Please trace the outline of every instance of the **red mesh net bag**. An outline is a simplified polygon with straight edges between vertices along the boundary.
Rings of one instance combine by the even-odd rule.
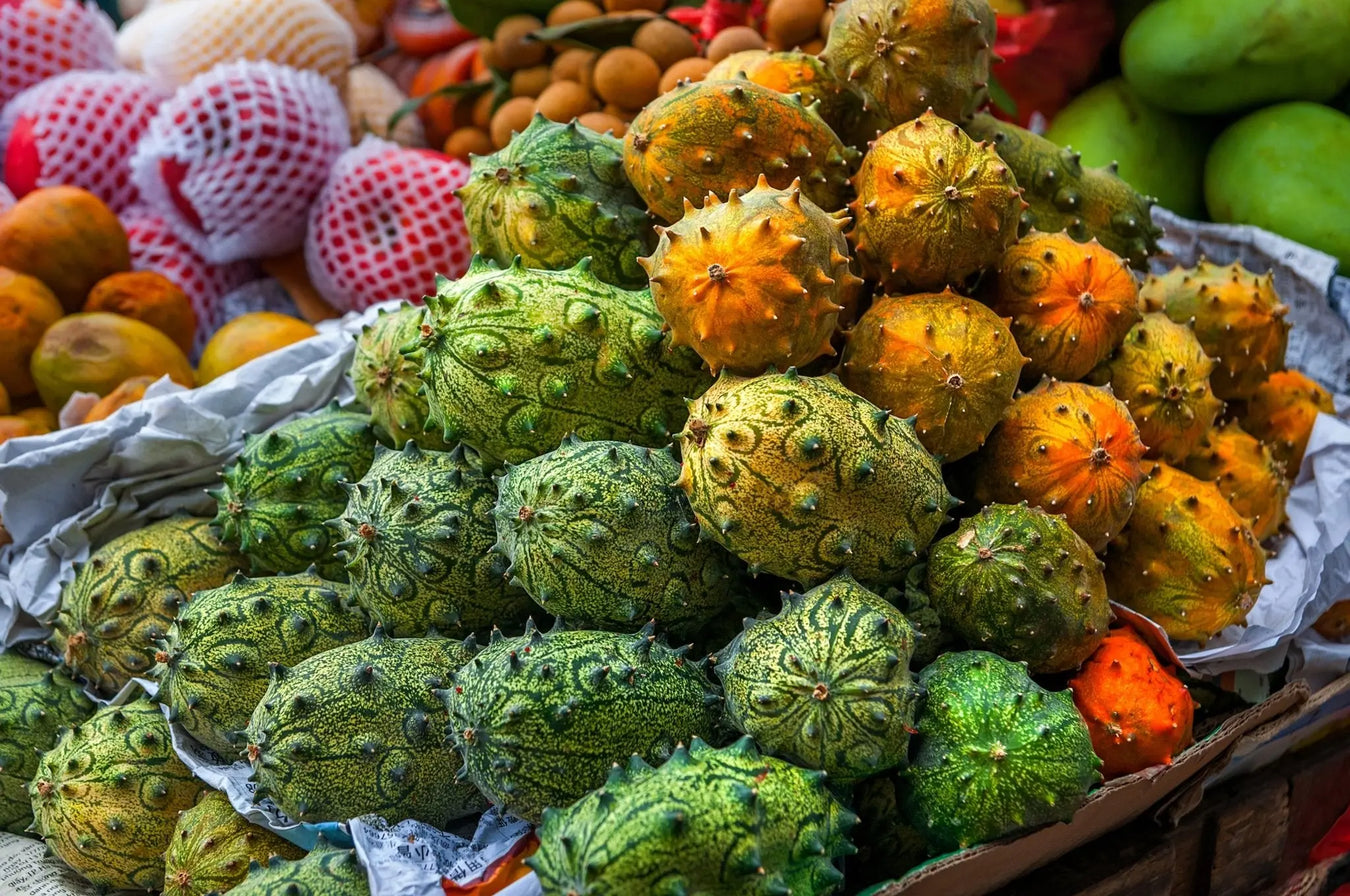
[[[302,246],[308,211],[334,162],[350,142],[347,115],[337,91],[321,76],[259,60],[223,64],[189,82],[163,103],[144,134],[131,161],[133,180],[145,202],[167,219],[179,235],[205,259],[218,263],[283,254]]]
[[[86,4],[75,0],[0,0],[0,107],[20,92],[52,76],[71,70],[106,70],[116,68],[115,31],[112,21],[91,2]]]
[[[129,72],[77,71],[60,74],[20,93],[5,107],[0,119],[0,146],[5,148],[0,160],[5,183],[18,197],[44,186],[75,185],[93,193],[118,212],[134,203],[138,192],[131,181],[128,161],[157,107],[168,96],[150,78]]]
[[[329,304],[340,311],[358,311],[390,299],[418,300],[434,288],[435,274],[457,277],[467,271],[472,251],[461,204],[453,192],[468,181],[469,165],[431,150],[408,149],[370,134],[340,157],[311,213],[305,245],[306,268],[315,287]]]

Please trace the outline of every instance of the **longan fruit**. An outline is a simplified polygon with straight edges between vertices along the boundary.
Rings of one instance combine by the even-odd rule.
[[[695,82],[702,81],[714,65],[711,61],[702,57],[693,57],[678,61],[666,70],[661,79],[659,86],[661,93],[666,93],[672,90],[682,81],[687,79]]]
[[[737,52],[755,49],[768,49],[764,39],[755,29],[748,26],[734,26],[718,33],[708,44],[706,50],[706,58],[714,64]]]
[[[636,116],[640,110],[628,110],[613,104],[606,104],[601,111],[618,119],[626,123],[631,122]]]
[[[597,61],[594,71],[594,91],[605,101],[627,109],[640,109],[658,96],[662,70],[651,56],[633,47],[618,47],[605,52]]]
[[[581,48],[570,48],[560,53],[555,59],[551,68],[551,76],[554,81],[571,80],[589,87],[590,73],[598,56],[598,52]]]
[[[468,127],[455,130],[445,142],[443,152],[447,155],[468,161],[470,154],[481,156],[491,154],[496,148],[491,137],[484,130],[474,127]]]
[[[546,44],[528,39],[529,35],[543,27],[543,23],[536,17],[524,14],[507,17],[498,26],[493,39],[493,49],[503,71],[513,71],[543,64],[547,55],[548,49]]]
[[[698,46],[692,34],[683,27],[667,19],[659,18],[642,25],[635,33],[632,44],[634,48],[642,51],[654,59],[663,71],[678,61],[698,55]]]
[[[809,55],[818,55],[823,51],[825,44],[825,40],[817,37],[800,45],[799,51]]]
[[[480,58],[483,64],[489,68],[496,69],[501,69],[502,63],[492,39],[484,37],[478,40],[478,48]]]
[[[771,0],[766,13],[765,22],[766,37],[770,42],[789,49],[804,43],[817,36],[818,27],[827,7],[825,0]]]
[[[510,86],[512,96],[524,96],[537,97],[551,84],[552,78],[550,67],[546,65],[540,65],[514,72],[511,77]]]
[[[546,21],[549,27],[563,25],[601,16],[604,12],[598,5],[590,0],[564,0],[548,13]]]
[[[626,134],[628,126],[626,122],[619,118],[606,112],[590,112],[578,117],[578,124],[600,133],[612,132],[616,138],[621,138]]]
[[[827,40],[836,14],[833,6],[831,5],[826,10],[821,17],[819,29],[819,36],[823,39]]]
[[[619,12],[650,11],[656,13],[661,12],[664,8],[666,0],[604,0],[605,9],[609,12]]]
[[[529,97],[517,97],[509,100],[502,105],[493,116],[490,125],[490,134],[494,146],[499,149],[504,147],[510,142],[513,132],[522,132],[527,128],[533,117],[536,100]]]
[[[597,110],[597,104],[591,92],[582,85],[573,81],[559,81],[553,83],[540,94],[535,106],[535,111],[552,121],[559,122],[566,122],[585,113]]]
[[[472,126],[486,132],[490,129],[495,103],[495,92],[491,88],[484,91],[475,101],[472,108],[471,118]]]

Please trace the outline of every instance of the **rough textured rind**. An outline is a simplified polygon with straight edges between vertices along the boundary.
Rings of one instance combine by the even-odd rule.
[[[95,693],[110,698],[134,677],[144,677],[154,664],[155,643],[166,635],[181,605],[197,590],[218,587],[248,561],[216,538],[208,520],[190,517],[172,517],[120,536],[93,552],[87,562],[77,568],[74,581],[63,588],[61,606],[51,641],[72,673],[84,678]]]
[[[687,416],[684,400],[701,393],[709,381],[697,355],[687,348],[672,348],[663,330],[664,324],[647,291],[627,291],[601,283],[590,274],[585,260],[566,272],[531,271],[516,263],[505,270],[477,258],[464,279],[440,282],[437,296],[428,299],[430,315],[414,358],[419,361],[429,392],[432,418],[447,442],[463,441],[491,463],[523,461],[553,449],[570,432],[588,440],[617,439],[657,448],[668,444]]]
[[[1264,541],[1277,533],[1286,519],[1285,506],[1290,487],[1283,465],[1275,459],[1269,447],[1243,430],[1236,420],[1231,420],[1207,432],[1196,449],[1181,466],[1186,473],[1206,481],[1214,482],[1235,510],[1249,522],[1258,541]]]
[[[570,436],[558,449],[509,469],[498,481],[499,495],[494,512],[498,552],[510,562],[510,580],[530,595],[539,606],[573,626],[629,632],[651,619],[681,638],[691,634],[731,601],[741,581],[739,563],[710,539],[703,539],[686,495],[672,484],[679,476],[679,464],[669,449],[656,450],[613,441],[584,442]]]
[[[934,854],[988,842],[1051,822],[1069,820],[1098,780],[1101,761],[1093,752],[1090,735],[1068,692],[1047,692],[1029,678],[1023,666],[982,651],[943,654],[919,676],[928,696],[917,724],[918,747],[906,776],[908,786],[902,801],[907,821],[922,834]]]
[[[271,684],[248,724],[247,749],[257,787],[254,798],[270,797],[290,818],[304,822],[344,821],[362,814],[378,814],[391,824],[411,818],[442,828],[452,820],[483,811],[486,802],[471,785],[456,782],[461,763],[454,749],[444,741],[445,709],[435,693],[472,654],[472,647],[442,638],[393,639],[377,629],[374,637],[317,654],[289,668],[274,665]]]
[[[206,788],[177,757],[171,746],[168,725],[157,703],[143,697],[125,705],[105,707],[63,734],[56,746],[42,756],[29,789],[37,831],[57,856],[95,885],[115,889],[159,890],[164,882],[164,853],[171,839],[178,813],[192,806]]]
[[[287,860],[301,859],[306,854],[304,850],[264,828],[254,824],[237,812],[223,793],[211,790],[192,808],[181,813],[165,854],[165,871],[163,896],[202,896],[227,892],[244,880],[252,863],[264,863],[274,856]]]
[[[1300,371],[1286,370],[1271,374],[1239,411],[1239,419],[1246,430],[1268,445],[1276,460],[1284,464],[1286,475],[1292,479],[1297,478],[1318,413],[1335,414],[1335,408],[1331,393]]]
[[[286,861],[280,858],[271,858],[265,863],[251,864],[246,879],[229,892],[231,896],[371,896],[367,872],[360,864],[355,851],[336,848],[327,843],[323,836],[319,835],[317,846],[303,858],[296,861]]]
[[[768,620],[747,620],[745,630],[721,653],[716,671],[725,691],[727,716],[732,725],[755,740],[762,749],[802,766],[826,771],[832,781],[846,784],[905,763],[919,693],[908,670],[916,639],[914,629],[897,609],[843,574],[803,594],[784,593],[782,611]]]
[[[423,451],[410,441],[400,453],[377,447],[374,462],[365,476],[351,488],[345,513],[333,523],[343,540],[336,545],[345,555],[353,596],[392,637],[423,637],[431,631],[460,635],[523,622],[532,606],[527,595],[507,582],[507,561],[492,549],[497,538],[491,515],[498,489],[473,451],[460,446],[448,452]]]
[[[1228,503],[1216,485],[1198,479],[1159,462],[1153,465],[1138,492],[1138,500],[1128,525],[1106,552],[1106,576],[1111,598],[1147,616],[1164,629],[1171,639],[1205,641],[1230,625],[1243,624],[1265,583],[1266,555],[1247,524]]]
[[[927,562],[916,563],[907,573],[903,586],[889,586],[880,594],[884,600],[900,609],[915,631],[916,643],[910,662],[910,669],[917,671],[931,663],[936,657],[952,648],[956,641],[954,633],[948,628],[944,628],[942,620],[933,605],[927,590]]]
[[[928,564],[928,592],[942,621],[970,644],[1015,661],[1026,662],[1034,675],[1071,671],[1092,654],[1106,634],[1111,615],[1101,561],[1062,518],[1025,505],[994,505],[963,521],[958,530],[931,546]]]
[[[529,624],[523,637],[507,638],[494,633],[493,642],[451,676],[453,685],[442,693],[451,717],[445,733],[463,755],[466,776],[502,811],[537,822],[546,808],[568,806],[602,783],[611,766],[634,753],[656,763],[669,758],[678,744],[688,744],[693,737],[713,739],[723,704],[704,668],[657,639],[650,624],[634,635],[556,628],[546,634]]]
[[[229,760],[239,757],[243,744],[235,742],[267,689],[270,664],[292,665],[306,658],[344,644],[362,640],[369,634],[366,616],[348,605],[348,587],[307,574],[249,579],[239,574],[231,584],[198,593],[179,613],[158,653],[152,675],[161,685],[156,699],[171,709],[170,716],[194,738]]]
[[[866,887],[900,878],[928,857],[928,848],[924,838],[905,821],[899,806],[900,796],[905,787],[903,770],[869,778],[856,785],[851,804],[859,816],[859,823],[852,834],[858,849],[857,857],[849,861],[849,882],[852,887]]]
[[[424,309],[418,306],[407,305],[394,312],[379,310],[375,322],[365,327],[358,336],[351,372],[357,398],[368,407],[377,435],[391,446],[400,450],[409,440],[431,451],[450,449],[437,428],[427,429],[431,409],[420,376],[420,365],[406,357],[401,351],[406,347],[415,345],[420,338]]]
[[[743,896],[792,893],[825,896],[838,890],[844,879],[833,860],[855,852],[846,835],[858,821],[829,791],[823,773],[804,770],[777,759],[760,756],[749,737],[717,751],[696,737],[687,749],[681,746],[656,770],[635,755],[625,768],[616,765],[605,784],[567,808],[546,810],[539,832],[540,848],[525,862],[536,871],[545,896],[610,896],[700,894]]]

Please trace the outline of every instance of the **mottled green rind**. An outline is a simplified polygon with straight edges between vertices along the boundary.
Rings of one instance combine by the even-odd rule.
[[[908,668],[915,641],[914,632],[903,614],[845,574],[803,594],[785,593],[783,611],[767,621],[747,621],[747,627],[721,654],[716,671],[725,691],[727,717],[736,729],[754,738],[760,747],[804,767],[826,771],[834,782],[849,783],[905,763],[919,695]]]
[[[205,789],[172,750],[167,722],[158,704],[144,697],[125,705],[105,707],[63,735],[55,747],[43,755],[29,789],[37,830],[57,856],[95,885],[112,889],[159,890],[164,881],[164,853],[169,845],[179,812],[191,807]]]
[[[589,273],[587,261],[565,272],[534,271],[517,264],[503,270],[477,258],[464,278],[455,282],[441,281],[437,296],[428,298],[431,329],[416,352],[429,391],[432,417],[447,442],[463,441],[491,463],[523,461],[555,448],[570,432],[588,440],[614,439],[652,447],[666,446],[687,417],[685,399],[702,393],[709,380],[696,353],[684,347],[672,349],[649,290],[631,292],[604,284]]]
[[[357,337],[351,372],[352,381],[357,396],[370,411],[370,418],[380,440],[397,449],[412,441],[424,449],[447,450],[452,446],[446,444],[439,430],[426,428],[430,417],[429,405],[420,376],[420,366],[402,354],[404,348],[415,344],[420,338],[424,309],[419,306],[406,305],[395,312],[380,311],[373,323],[365,327]]]
[[[396,637],[422,637],[434,629],[444,635],[460,635],[523,622],[533,605],[524,592],[508,583],[506,559],[492,549],[497,537],[491,516],[498,489],[473,451],[458,447],[449,452],[423,451],[409,441],[401,453],[377,447],[375,460],[367,474],[350,491],[345,512],[333,523],[342,540],[337,546],[347,559],[347,568],[354,597],[389,634]]]
[[[730,601],[740,581],[738,563],[709,539],[703,539],[685,494],[673,486],[680,468],[669,449],[656,450],[613,441],[584,442],[570,437],[558,449],[510,469],[499,481],[500,494],[494,513],[500,549],[511,562],[511,579],[531,595],[541,608],[575,626],[629,632],[651,619],[680,638],[690,635]]]
[[[14,653],[0,654],[0,831],[23,834],[33,822],[32,807],[27,788],[37,769],[39,755],[55,746],[61,728],[80,724],[96,709],[95,705],[65,673],[46,664]]]
[[[760,756],[748,737],[718,751],[697,738],[654,771],[637,756],[625,768],[616,766],[603,787],[588,794],[569,808],[545,811],[537,853],[525,861],[536,871],[545,896],[683,896],[687,894],[720,894],[724,896],[766,896],[784,893],[823,896],[837,891],[844,879],[833,860],[855,852],[846,835],[858,820],[829,792],[823,773],[804,770],[777,759]]]
[[[289,862],[277,857],[251,867],[245,880],[229,892],[230,896],[371,896],[366,870],[359,863],[355,850],[343,850],[328,845],[321,836],[318,845],[303,858]]]
[[[231,739],[243,730],[267,688],[270,664],[293,665],[309,656],[368,637],[368,623],[363,613],[350,607],[348,587],[308,574],[250,579],[240,576],[227,585],[200,593],[178,613],[152,674],[161,683],[157,699],[171,709],[171,717],[201,743],[230,759],[238,757],[243,745]]]
[[[304,850],[264,828],[254,824],[237,812],[223,793],[210,790],[196,806],[180,814],[165,856],[165,882],[162,896],[205,896],[227,892],[244,880],[251,862],[265,863],[272,855],[287,860],[300,859],[306,854]]]
[[[156,642],[166,635],[181,605],[196,591],[219,586],[247,564],[247,559],[216,538],[210,520],[175,516],[120,536],[93,552],[87,562],[77,567],[75,580],[63,588],[60,609],[51,641],[72,673],[85,679],[94,693],[110,698],[134,677],[145,677],[153,666]]]
[[[919,676],[928,697],[918,720],[917,748],[905,777],[903,808],[906,819],[925,839],[932,853],[942,853],[990,841],[1045,824],[1070,819],[1099,779],[1100,761],[1093,752],[1089,733],[1068,692],[1049,692],[1032,682],[1023,666],[982,650],[943,654]]]
[[[258,799],[269,796],[291,818],[306,822],[345,821],[360,815],[378,814],[391,824],[412,818],[442,828],[455,819],[481,812],[487,804],[472,786],[456,781],[461,764],[457,752],[443,739],[447,714],[436,692],[472,654],[467,646],[441,638],[392,639],[378,632],[371,639],[335,648],[302,661],[289,670],[279,667],[248,725],[248,747]]]
[[[916,671],[930,664],[936,657],[950,649],[957,639],[950,629],[945,628],[927,590],[927,562],[921,562],[910,568],[906,575],[903,586],[890,586],[881,593],[882,599],[900,609],[915,631],[916,643],[910,662],[911,669]]]
[[[452,675],[453,685],[443,694],[451,716],[446,733],[462,753],[468,778],[504,812],[537,822],[545,808],[567,806],[603,782],[611,766],[634,754],[656,762],[665,761],[678,745],[697,737],[713,740],[722,703],[704,669],[656,639],[650,626],[635,634],[556,629],[546,634],[530,626],[523,637],[497,639]]]

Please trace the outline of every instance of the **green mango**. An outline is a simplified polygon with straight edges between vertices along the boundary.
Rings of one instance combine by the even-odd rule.
[[[1347,171],[1347,156],[1350,152],[1350,116],[1316,103],[1297,102],[1268,107],[1241,119],[1222,133],[1211,148],[1205,168],[1205,195],[1210,214],[1214,221],[1256,225],[1337,257],[1344,270],[1350,270],[1350,181]]]
[[[1161,206],[1190,219],[1203,215],[1203,169],[1210,138],[1206,121],[1190,119],[1159,109],[1142,101],[1123,78],[1117,78],[1101,83],[1077,97],[1054,118],[1045,136],[1054,142],[1081,152],[1083,164],[1097,167],[1117,162],[1119,175],[1137,191],[1155,197]]]
[[[1141,97],[1160,108],[1186,113],[1226,113],[1283,100],[1327,101],[1350,82],[1350,3],[1345,0],[1161,0],[1142,11],[1127,30],[1120,49],[1123,74]]]

